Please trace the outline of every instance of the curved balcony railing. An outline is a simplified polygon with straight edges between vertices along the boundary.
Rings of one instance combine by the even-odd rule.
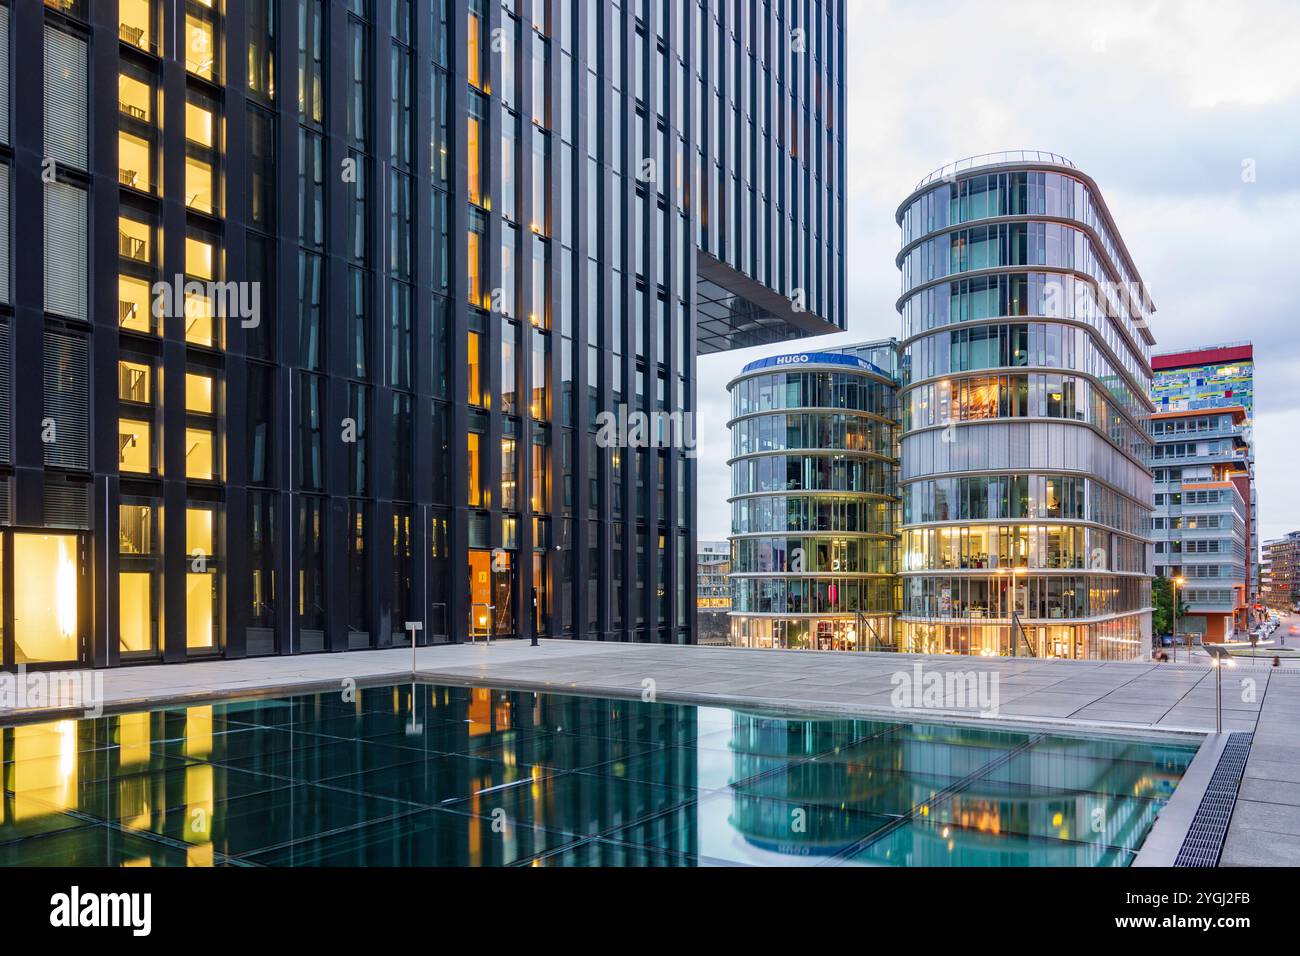
[[[918,191],[935,182],[953,178],[962,173],[984,166],[1018,162],[1048,163],[1073,168],[1078,168],[1069,159],[1058,154],[1046,151],[1021,149],[993,152],[967,157],[945,165],[934,171],[918,183],[913,192]]]

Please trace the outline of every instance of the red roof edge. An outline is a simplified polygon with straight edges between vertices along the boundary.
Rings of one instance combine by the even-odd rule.
[[[1158,371],[1221,363],[1227,363],[1239,361],[1253,361],[1253,346],[1246,345],[1221,348],[1211,348],[1152,356],[1152,369]]]

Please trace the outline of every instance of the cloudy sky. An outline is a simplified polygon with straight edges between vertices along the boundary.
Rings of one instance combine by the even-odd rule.
[[[1262,538],[1300,529],[1300,243],[1289,238],[1300,225],[1300,5],[1293,0],[1231,4],[1193,0],[1117,0],[1084,4],[1050,1],[847,0],[847,251],[849,333],[810,340],[825,345],[897,336],[900,320],[893,307],[901,282],[893,260],[901,242],[893,211],[922,177],[954,158],[1011,148],[1033,148],[1061,153],[1095,178],[1158,308],[1152,325],[1159,350],[1250,339],[1256,348],[1256,438]],[[724,539],[728,533],[725,384],[748,360],[780,350],[771,347],[702,358],[699,363],[699,539]]]

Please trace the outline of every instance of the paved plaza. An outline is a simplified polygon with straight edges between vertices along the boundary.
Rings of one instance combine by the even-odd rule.
[[[414,655],[414,676],[429,682],[613,696],[653,696],[659,700],[777,711],[982,720],[1121,733],[1207,734],[1215,731],[1215,671],[1202,662],[1171,664],[758,650],[554,640],[533,647],[522,640],[419,648]],[[1223,731],[1251,731],[1255,736],[1223,857],[1224,865],[1292,864],[1300,860],[1300,743],[1294,729],[1300,725],[1300,667],[1273,668],[1262,662],[1243,662],[1223,673]],[[107,710],[141,709],[216,698],[314,691],[412,679],[412,650],[396,648],[372,651],[119,668],[100,672],[103,704]],[[911,680],[929,674],[984,675],[986,688],[996,674],[996,715],[981,715],[978,701],[964,707],[898,706],[898,674]],[[0,710],[0,719],[34,719],[81,715],[56,699],[41,709]]]

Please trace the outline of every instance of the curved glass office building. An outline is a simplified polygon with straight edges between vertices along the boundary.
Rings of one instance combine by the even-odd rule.
[[[751,362],[729,385],[732,404],[732,581],[731,644],[738,646],[789,649],[866,650],[893,645],[897,596],[895,519],[897,500],[896,342],[886,341],[831,351],[775,356]]]
[[[975,157],[934,172],[900,205],[902,293],[897,305],[902,317],[901,650],[922,652],[1116,659],[1143,657],[1150,646],[1151,548],[1145,537],[1152,503],[1151,443],[1143,423],[1152,410],[1149,319],[1154,309],[1095,182],[1062,156],[1028,151]]]

